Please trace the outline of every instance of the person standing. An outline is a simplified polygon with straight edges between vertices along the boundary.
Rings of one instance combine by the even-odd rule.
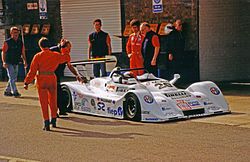
[[[27,66],[25,54],[25,49],[23,43],[19,38],[19,33],[20,35],[19,29],[16,27],[11,27],[10,29],[10,33],[11,37],[9,39],[5,40],[4,44],[2,48],[2,58],[3,66],[7,71],[8,79],[9,77],[8,83],[6,89],[4,93],[5,96],[9,96],[20,97],[21,95],[18,91],[16,85],[18,70],[18,65],[21,57],[23,59],[23,63],[25,68],[27,68]]]
[[[140,29],[142,34],[145,35],[144,42],[143,40],[142,47],[142,53],[144,60],[144,68],[150,73],[154,74],[154,76],[158,76],[157,59],[160,49],[160,43],[159,38],[155,32],[150,29],[150,25],[146,22],[145,22],[141,24]]]
[[[144,68],[143,61],[144,63],[143,57],[141,52],[142,46],[142,44],[144,37],[140,32],[140,21],[136,19],[133,19],[130,23],[131,28],[133,33],[129,36],[126,46],[127,55],[128,55],[130,62],[130,69],[139,68]],[[133,70],[132,73],[135,77],[144,73],[144,70]]]
[[[169,72],[169,77],[171,77],[175,74],[173,73],[180,73],[180,69],[182,61],[183,61],[182,59],[184,54],[185,42],[182,32],[182,21],[179,19],[177,19],[174,24],[173,32],[172,30],[170,33],[166,38],[166,53],[168,58]]]
[[[107,55],[111,55],[111,40],[109,34],[101,30],[102,24],[101,20],[100,19],[96,19],[93,23],[95,31],[90,34],[88,38],[88,59],[95,58],[104,58],[106,54]],[[100,77],[100,71],[101,69],[102,76],[107,76],[106,67],[105,61],[104,63],[100,63],[96,64],[93,65],[93,72],[95,77]]]
[[[62,48],[62,54],[58,53],[59,52],[54,52],[49,49],[50,45],[48,39],[46,38],[41,38],[39,41],[39,45],[42,51],[36,54],[33,59],[31,64],[30,69],[24,81],[24,87],[27,91],[28,85],[33,81],[36,76],[37,80],[37,86],[40,103],[42,110],[43,117],[44,121],[44,130],[49,131],[50,129],[50,124],[48,106],[49,105],[51,112],[51,121],[52,127],[56,127],[57,109],[58,111],[57,104],[57,87],[56,76],[54,72],[59,64],[70,61],[70,48],[64,47],[66,48]]]
[[[82,82],[80,83],[86,82],[86,78],[85,81],[82,78],[78,73],[69,60],[68,62],[63,63],[58,65],[58,66],[55,71],[55,74],[57,78],[57,104],[59,111],[59,115],[67,115],[65,105],[63,105],[63,100],[61,84],[61,80],[64,75],[64,71],[66,66],[66,64],[69,69],[75,76],[77,80],[77,81]],[[65,47],[71,49],[71,45],[70,41],[66,40],[67,39],[62,39],[58,45],[56,46],[50,47],[51,52],[52,51],[55,51],[61,53],[62,48]]]

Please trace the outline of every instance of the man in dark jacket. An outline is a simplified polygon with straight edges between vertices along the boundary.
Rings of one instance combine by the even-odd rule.
[[[179,19],[175,21],[173,31],[171,31],[169,35],[166,38],[166,52],[168,59],[168,67],[169,75],[168,77],[172,78],[174,73],[180,73],[180,70],[179,70],[182,64],[183,59],[182,59],[184,54],[185,42],[182,32],[182,21]]]
[[[96,19],[93,23],[95,30],[95,31],[90,34],[88,40],[88,59],[93,58],[104,58],[106,54],[107,55],[111,55],[111,40],[109,34],[101,30],[102,23],[100,19]],[[102,76],[106,76],[106,67],[105,63],[101,63],[97,64],[94,64],[93,67],[94,76],[96,77],[100,77],[100,71],[101,69]]]
[[[16,85],[17,78],[18,66],[21,56],[23,60],[24,67],[27,68],[26,58],[25,55],[25,51],[23,43],[19,38],[19,35],[20,33],[17,27],[11,27],[10,32],[11,37],[6,40],[5,41],[2,50],[2,60],[3,66],[7,71],[8,77],[9,79],[8,84],[4,93],[5,96],[9,96],[20,97],[21,95],[18,91]]]
[[[59,64],[55,72],[57,79],[57,104],[59,111],[59,115],[67,115],[65,105],[63,105],[63,101],[62,90],[61,85],[60,85],[62,77],[64,76],[64,72],[66,65],[67,65],[69,69],[75,76],[78,81],[82,83],[84,81],[73,66],[72,66],[70,62],[66,62],[62,64]],[[51,47],[50,50],[55,51],[61,53],[61,48],[65,46],[66,47],[71,48],[71,44],[68,40],[62,39],[60,43],[56,46]]]
[[[148,72],[154,74],[157,78],[158,74],[157,63],[157,59],[160,49],[160,45],[159,38],[155,32],[150,29],[150,25],[146,22],[145,22],[141,24],[140,28],[141,32],[145,37],[142,44],[142,53],[144,60],[144,67]]]

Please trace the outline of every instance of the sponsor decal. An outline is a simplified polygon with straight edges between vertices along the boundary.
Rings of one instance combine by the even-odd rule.
[[[91,108],[84,106],[82,106],[81,109],[82,111],[87,112],[91,112]]]
[[[152,121],[158,121],[160,119],[156,118],[145,118],[145,120]]]
[[[91,105],[94,106],[95,106],[95,100],[93,99],[91,99]]]
[[[72,94],[73,98],[74,102],[77,98],[77,94],[74,90],[73,92]]]
[[[162,109],[161,107],[162,111],[166,111],[172,109],[168,107],[162,107]]]
[[[211,93],[215,95],[219,95],[220,94],[220,90],[219,89],[215,87],[211,87],[210,89]]]
[[[176,105],[182,110],[191,110],[191,107],[183,100],[178,100]]]
[[[197,101],[190,101],[189,100],[188,105],[192,106],[190,107],[200,106],[200,103]]]
[[[175,116],[176,114],[172,112],[169,112],[164,115],[168,116]]]
[[[74,101],[78,98],[80,98],[80,99],[84,97],[84,95],[75,91],[73,91],[73,95],[72,93]]]
[[[81,103],[77,102],[75,102],[75,106],[74,109],[77,110],[81,110]]]
[[[191,97],[191,95],[186,93],[187,92],[181,91],[179,92],[165,93],[165,96],[168,97],[169,97],[173,99],[184,98]]]
[[[123,116],[123,109],[120,107],[116,108],[118,109],[113,109],[109,107],[107,109],[107,113],[112,115],[115,116]]]
[[[205,100],[204,105],[209,105],[214,104],[210,101],[206,101]]]
[[[105,104],[102,102],[98,102],[97,105],[97,110],[105,111]]]
[[[150,114],[150,111],[142,111],[142,114]]]
[[[113,103],[114,105],[115,101],[109,99],[101,98],[98,97],[97,100],[100,101],[107,103]]]
[[[210,110],[215,111],[220,110],[220,107],[216,106],[211,106],[207,108]]]
[[[86,98],[82,98],[81,103],[83,106],[88,106],[88,100]]]
[[[117,87],[116,91],[119,92],[127,92],[128,90],[128,88],[122,87]]]
[[[76,102],[75,105],[74,109],[77,110],[87,112],[91,112],[91,108],[87,106],[82,105],[82,103]]]
[[[151,82],[154,83],[155,88],[156,87],[158,87],[158,89],[162,89],[168,87],[173,87],[170,83],[162,80],[158,80]]]
[[[106,86],[107,90],[107,91],[111,92],[115,92],[117,87],[115,85],[109,84]]]
[[[145,102],[150,104],[153,103],[153,98],[151,96],[147,95],[146,96],[145,94],[144,99]]]

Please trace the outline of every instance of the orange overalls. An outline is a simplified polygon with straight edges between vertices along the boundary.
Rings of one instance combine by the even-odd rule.
[[[144,63],[143,57],[141,52],[142,44],[144,38],[145,37],[140,34],[137,35],[134,33],[129,36],[126,47],[127,54],[133,54],[130,57],[130,67],[131,69],[136,68],[142,68],[144,67],[143,63]],[[144,72],[144,70],[137,70],[132,72],[135,77],[138,75],[142,75]]]
[[[36,54],[33,59],[31,64],[30,69],[24,81],[25,84],[30,84],[36,76],[37,80],[37,87],[41,106],[44,120],[49,120],[48,104],[50,106],[51,114],[51,118],[56,118],[57,116],[57,81],[56,76],[54,73],[55,70],[59,64],[64,63],[70,61],[70,57],[69,52],[64,47],[62,50],[63,55],[57,52],[53,52],[48,49],[42,49],[42,51]]]

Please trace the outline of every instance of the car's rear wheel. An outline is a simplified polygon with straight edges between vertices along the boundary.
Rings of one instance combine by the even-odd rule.
[[[141,121],[141,110],[140,103],[136,95],[131,93],[127,95],[126,95],[125,99],[126,98],[124,106],[124,115],[125,119],[136,121]]]
[[[62,86],[62,99],[63,97],[62,102],[62,104],[67,112],[71,112],[73,108],[72,103],[72,98],[71,93],[68,87],[69,86],[63,85]]]

